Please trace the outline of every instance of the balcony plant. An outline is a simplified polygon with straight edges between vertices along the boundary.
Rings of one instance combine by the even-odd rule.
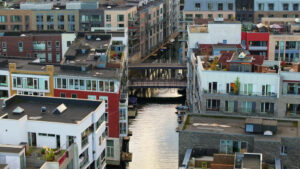
[[[235,81],[234,94],[239,95],[240,89],[240,81],[238,76]]]

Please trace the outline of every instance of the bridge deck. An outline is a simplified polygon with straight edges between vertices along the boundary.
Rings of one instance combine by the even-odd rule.
[[[128,87],[131,88],[186,88],[186,84],[187,85],[186,81],[178,80],[163,80],[161,81],[130,81]]]
[[[128,65],[128,69],[185,69],[187,68],[185,64],[169,63],[171,64],[165,63],[132,63]]]

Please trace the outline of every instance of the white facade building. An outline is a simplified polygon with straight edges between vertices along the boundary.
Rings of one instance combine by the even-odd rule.
[[[200,25],[196,25],[188,26],[188,46],[193,48],[198,44],[220,44],[218,43],[227,44],[241,44],[241,23],[237,22],[221,22],[223,21],[218,22],[214,21],[216,22],[211,22],[206,26]]]
[[[74,156],[74,160],[73,168],[83,169],[88,168],[95,160],[94,167],[97,168],[105,168],[106,128],[106,123],[104,119],[105,107],[105,103],[97,101],[68,99],[44,97],[24,96],[16,95],[3,101],[3,108],[0,112],[0,126],[5,126],[0,128],[0,144],[9,144],[18,145],[23,142],[27,142],[28,146],[39,147],[45,147],[67,149],[74,144],[78,147],[74,148],[78,151],[76,156]],[[23,112],[16,112],[16,107],[20,107]],[[63,104],[67,107],[64,111],[64,106],[61,105]]]

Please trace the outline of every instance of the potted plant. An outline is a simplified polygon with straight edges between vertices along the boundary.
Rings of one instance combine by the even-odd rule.
[[[239,95],[240,89],[240,81],[238,76],[235,81],[235,85],[234,92],[236,95]]]

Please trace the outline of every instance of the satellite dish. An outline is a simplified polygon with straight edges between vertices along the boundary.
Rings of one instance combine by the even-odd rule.
[[[268,130],[266,131],[264,131],[264,135],[267,136],[272,136],[273,134],[273,132]]]

